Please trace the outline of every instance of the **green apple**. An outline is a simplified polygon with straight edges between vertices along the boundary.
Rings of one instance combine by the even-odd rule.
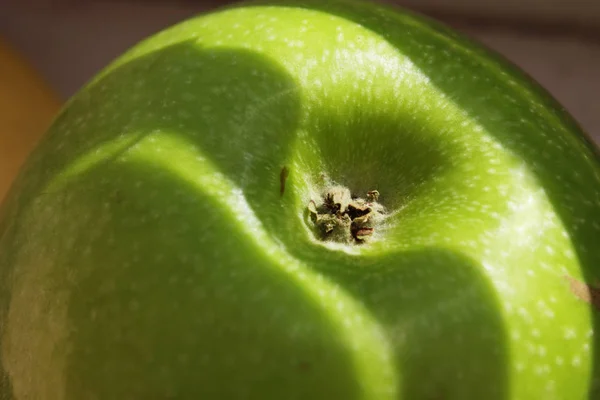
[[[600,156],[568,114],[535,83],[504,60],[438,24],[395,8],[354,1],[280,1],[231,6],[175,25],[136,45],[106,68],[69,101],[27,163],[2,208],[0,230],[1,397],[19,399],[490,399],[596,399],[600,394],[600,340],[596,280],[600,279]]]

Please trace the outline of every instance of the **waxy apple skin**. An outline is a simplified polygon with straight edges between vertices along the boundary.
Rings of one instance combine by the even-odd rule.
[[[598,314],[586,300],[590,285],[600,278],[600,165],[597,153],[568,115],[546,93],[514,67],[445,28],[402,11],[360,2],[284,1],[232,7],[186,21],[145,40],[120,57],[70,100],[26,165],[0,212],[0,307],[2,394],[5,398],[84,399],[161,398],[346,399],[598,399]],[[319,242],[306,224],[306,206],[324,185],[323,175],[359,194],[377,188],[389,213],[386,224],[363,246]],[[281,168],[289,170],[282,196]]]

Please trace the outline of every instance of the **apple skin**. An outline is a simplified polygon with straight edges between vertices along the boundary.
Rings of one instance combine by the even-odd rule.
[[[192,18],[141,42],[111,64],[69,101],[25,166],[0,211],[0,264],[1,394],[2,398],[87,399],[217,398],[288,399],[598,399],[600,349],[594,282],[600,278],[600,165],[598,153],[569,115],[529,78],[501,58],[436,23],[398,9],[352,1],[284,1],[239,5]],[[305,208],[319,186],[321,173],[361,194],[376,187],[390,213],[386,224],[367,245],[353,246],[319,242],[306,224]],[[283,166],[289,171],[282,196],[280,175]]]

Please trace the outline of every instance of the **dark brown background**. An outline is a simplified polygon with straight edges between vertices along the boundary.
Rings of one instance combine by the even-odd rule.
[[[575,117],[599,144],[600,141],[600,1],[589,0],[380,0],[402,5],[433,17],[466,33],[506,56],[544,85]],[[22,51],[65,98],[72,94],[97,71],[130,46],[144,37],[194,14],[232,2],[222,0],[5,0],[0,4],[0,33]]]

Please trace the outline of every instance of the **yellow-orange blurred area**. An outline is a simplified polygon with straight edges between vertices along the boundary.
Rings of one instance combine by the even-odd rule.
[[[20,168],[35,144],[43,134],[60,108],[61,102],[58,97],[23,56],[5,40],[0,37],[0,203],[4,197]]]

